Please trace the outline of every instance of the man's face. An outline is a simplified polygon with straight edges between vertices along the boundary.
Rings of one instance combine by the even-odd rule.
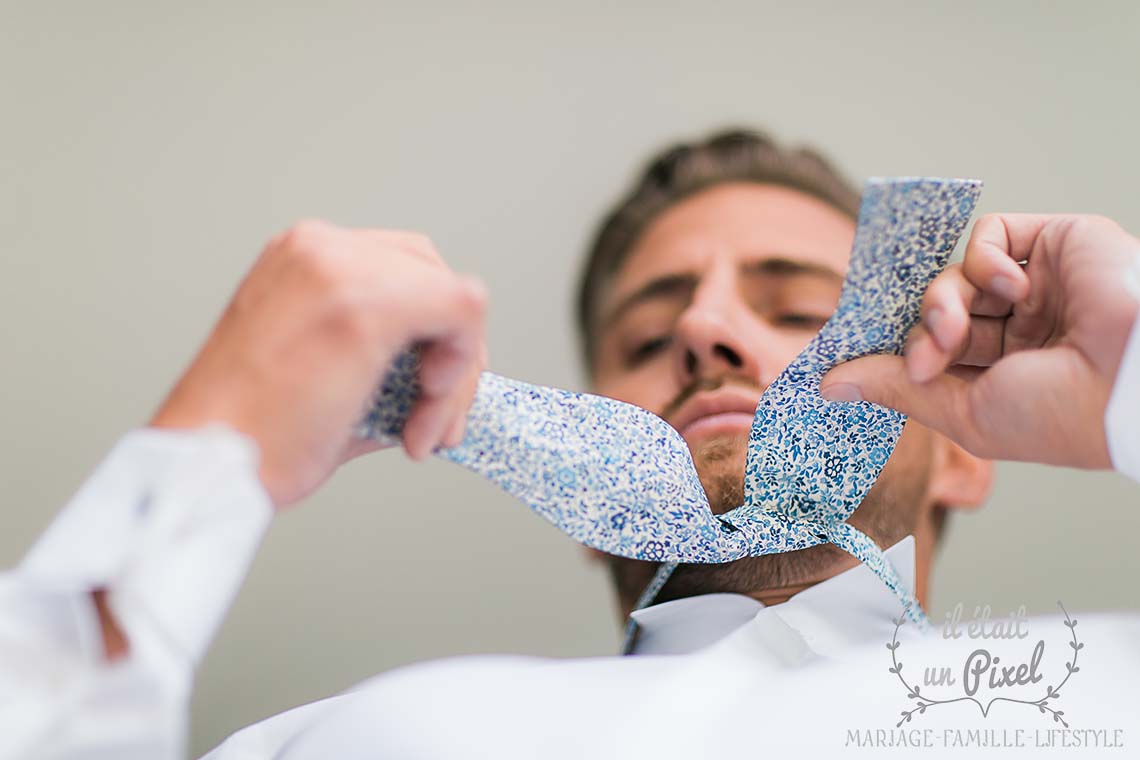
[[[713,475],[729,470],[742,477],[746,441],[758,400],[765,389],[820,330],[837,305],[855,230],[854,220],[824,202],[791,189],[770,185],[735,183],[716,186],[683,201],[664,212],[645,230],[601,299],[594,381],[597,392],[652,410],[674,426],[687,441],[708,491]]]
[[[598,392],[656,412],[679,431],[694,453],[718,441],[747,438],[759,396],[821,328],[836,308],[856,227],[853,220],[824,202],[790,189],[752,183],[733,183],[705,190],[662,213],[641,236],[602,298],[593,384]]]
[[[789,188],[751,183],[726,183],[703,191],[670,207],[647,227],[600,298],[593,380],[596,392],[637,405],[664,417],[686,440],[714,512],[721,513],[740,505],[747,440],[757,402],[768,386],[817,333],[836,308],[855,232],[855,220],[822,201]],[[908,426],[884,473],[855,516],[872,518],[863,527],[874,538],[892,543],[914,529],[916,508],[924,496],[931,455],[929,431]],[[833,547],[825,546],[786,555],[751,558],[717,568],[687,569],[689,593],[735,590],[744,592],[807,581],[848,560]],[[680,577],[670,586],[687,586]]]

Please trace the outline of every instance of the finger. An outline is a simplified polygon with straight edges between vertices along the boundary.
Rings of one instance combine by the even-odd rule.
[[[448,341],[477,359],[484,341],[484,315],[486,304],[486,289],[477,278],[430,267],[420,267],[418,273],[402,275],[394,289],[383,282],[392,276],[381,267],[375,277],[382,282],[373,289],[381,295],[376,302],[376,316],[385,328],[385,337],[392,344],[402,347],[421,342]]]
[[[968,342],[972,318],[976,315],[1002,317],[1009,315],[1013,309],[1010,302],[984,292],[968,281],[960,265],[952,265],[938,275],[928,288],[922,302],[922,325],[933,340],[933,347],[920,347],[915,343],[916,354],[924,358],[908,365],[912,373],[912,378],[919,382],[941,371],[959,356]],[[926,365],[929,355],[929,371],[919,370],[919,364]],[[936,354],[941,357],[941,362],[935,359]]]
[[[967,382],[972,383],[983,375],[989,367],[962,365],[964,364],[955,364],[948,367],[944,372],[947,374]]]
[[[970,326],[966,343],[957,348],[953,356],[953,363],[981,367],[991,366],[1004,356],[1006,347],[1006,320],[1001,318],[975,317],[970,320]]]
[[[915,355],[908,363],[911,379],[923,383],[955,362],[990,364],[1000,357],[1003,346],[1004,318],[1012,314],[1013,302],[997,294],[985,291],[971,280],[963,264],[949,266],[933,281],[924,296],[922,307],[923,327],[933,340],[931,345],[916,339],[908,346],[907,355]]]
[[[947,364],[956,349],[965,343],[969,326],[970,308],[979,297],[979,290],[966,280],[959,265],[952,265],[937,276],[924,294],[921,310],[923,328],[933,339],[934,347],[941,350]]]
[[[1028,261],[1035,247],[1039,235],[1051,218],[1045,215],[1025,214],[991,214],[983,217],[976,223],[967,244],[963,265],[967,278],[978,288],[1016,303],[1029,295],[1029,279],[1018,262]]]
[[[358,457],[377,451],[392,447],[392,444],[383,444],[373,439],[363,439],[354,437],[347,443],[340,456],[339,463],[343,464]]]
[[[454,431],[457,416],[462,417],[457,410],[461,403],[456,397],[462,394],[464,377],[469,367],[476,366],[478,356],[476,351],[452,340],[446,339],[430,343],[422,348],[419,373],[420,393],[404,427],[403,437],[406,450],[413,459],[420,459],[439,447],[447,435]]]
[[[420,394],[405,424],[403,438],[406,450],[412,459],[421,459],[438,447],[454,421],[456,403],[454,399],[456,390],[473,395],[473,384],[463,381],[479,363],[483,341],[483,322],[482,313],[484,298],[482,286],[472,280],[459,280],[456,293],[434,294],[428,300],[444,302],[445,321],[436,325],[437,330],[423,329],[407,337],[423,345],[418,376]],[[451,310],[445,308],[448,302],[454,302]],[[469,394],[465,402],[470,403]]]
[[[462,443],[466,428],[466,415],[461,404],[461,410],[453,416],[453,420],[443,438],[442,446],[448,448],[454,448],[458,446]]]
[[[1008,299],[986,291],[970,280],[963,264],[954,264],[949,266],[935,278],[924,295],[922,309],[924,316],[934,310],[940,309],[948,311],[954,309],[965,316],[969,315],[995,317],[1006,317],[1012,312],[1013,303]]]
[[[954,366],[963,365],[978,367],[992,366],[1004,356],[1006,351],[1006,320],[997,318],[975,317],[970,319],[965,341],[948,351],[939,347],[927,330],[921,326],[912,331],[904,351],[904,358],[909,377],[913,382],[921,384]]]
[[[455,387],[460,381],[466,364],[475,362],[476,357],[447,339],[427,344],[421,350],[419,377],[420,393],[405,423],[403,434],[404,446],[409,456],[417,460],[423,458],[439,447],[445,436],[453,426],[455,414]]]
[[[864,400],[900,411],[924,425],[942,433],[970,451],[976,445],[977,433],[971,424],[968,390],[970,382],[954,374],[944,373],[922,384],[911,381],[902,358],[888,354],[860,358],[840,365],[828,372],[821,381],[820,392],[827,399],[837,401]]]
[[[462,442],[466,428],[467,417],[477,390],[479,379],[482,372],[482,363],[477,363],[472,366],[467,379],[462,384],[460,389],[454,396],[454,409],[452,415],[452,422],[443,439],[443,445],[447,447],[456,447]]]
[[[460,396],[460,401],[455,420],[444,439],[444,446],[455,447],[462,443],[466,428],[468,413],[478,387],[479,382],[483,372],[488,368],[488,353],[486,343],[481,341],[478,354],[478,362],[472,371],[467,393]]]
[[[942,372],[952,362],[952,354],[940,348],[924,325],[919,324],[909,335],[904,350],[904,361],[907,372],[912,382],[923,383]]]

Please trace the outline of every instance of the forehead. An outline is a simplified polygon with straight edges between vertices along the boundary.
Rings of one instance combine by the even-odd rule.
[[[734,259],[742,263],[771,258],[783,258],[822,266],[845,274],[855,229],[855,220],[821,200],[790,188],[752,183],[727,183],[699,192],[664,211],[643,232],[620,267],[603,300],[613,303],[646,282],[660,277],[682,273],[700,274],[714,258]]]

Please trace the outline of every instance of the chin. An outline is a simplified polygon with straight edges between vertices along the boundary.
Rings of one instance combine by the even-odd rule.
[[[703,463],[717,463],[728,461],[737,463],[741,476],[746,458],[748,439],[747,435],[731,434],[719,434],[705,437],[688,443],[691,452],[699,470]]]
[[[710,506],[715,514],[722,514],[743,504],[743,484],[748,438],[739,436],[716,436],[700,442],[697,446],[690,445],[695,465],[702,484],[706,492]]]

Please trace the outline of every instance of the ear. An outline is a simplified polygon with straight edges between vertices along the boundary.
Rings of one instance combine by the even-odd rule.
[[[929,496],[932,503],[947,509],[975,510],[982,505],[990,493],[993,481],[994,467],[993,461],[977,457],[949,439],[939,434],[933,434],[934,460],[929,485]]]

